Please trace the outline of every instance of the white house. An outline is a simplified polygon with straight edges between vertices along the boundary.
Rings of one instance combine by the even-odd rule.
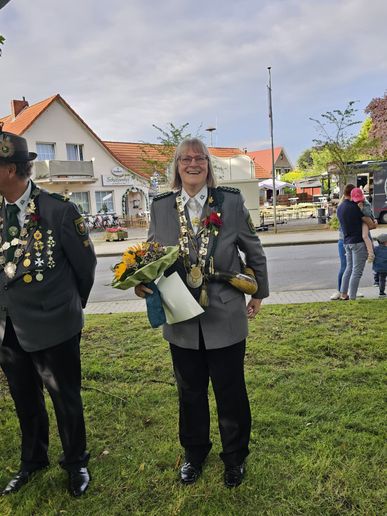
[[[25,99],[11,101],[11,114],[0,119],[3,124],[3,129],[25,137],[30,151],[34,151],[39,155],[34,163],[33,180],[40,186],[50,191],[68,195],[72,201],[80,207],[83,212],[95,214],[106,209],[122,217],[134,217],[149,210],[149,180],[145,174],[136,173],[128,169],[101,140],[59,94],[30,106]]]

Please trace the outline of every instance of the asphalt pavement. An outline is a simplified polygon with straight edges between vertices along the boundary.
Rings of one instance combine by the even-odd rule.
[[[337,242],[339,232],[331,230],[326,225],[320,225],[316,223],[277,226],[277,233],[272,227],[267,231],[257,232],[263,247],[298,245],[314,245]],[[105,233],[92,233],[92,238],[97,256],[117,256],[123,253],[128,246],[146,240],[147,234],[146,228],[133,228],[128,230],[128,238],[123,241],[106,242]],[[314,302],[324,302],[329,301],[329,297],[333,293],[331,289],[326,290],[312,290],[281,292],[271,292],[269,297],[264,300],[262,304],[290,304]],[[86,314],[130,312],[141,312],[146,311],[145,300],[139,299],[137,300],[94,302],[88,303],[85,310]],[[378,291],[376,287],[371,286],[360,289],[365,299],[378,299]],[[375,238],[382,233],[387,233],[387,226],[383,225],[372,231],[372,236]],[[382,298],[379,302],[386,302]]]

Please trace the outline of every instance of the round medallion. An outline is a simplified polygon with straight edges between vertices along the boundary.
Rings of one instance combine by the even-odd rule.
[[[41,273],[36,274],[36,277],[35,277],[38,282],[39,280],[39,282],[43,280],[43,274]]]
[[[31,265],[31,260],[28,258],[26,258],[23,262],[23,266],[27,268]]]
[[[8,231],[9,235],[14,237],[18,235],[19,233],[19,228],[18,228],[15,226],[10,226],[8,229]]]
[[[33,278],[32,277],[30,274],[25,274],[23,277],[23,281],[28,284],[29,283],[31,282]]]
[[[203,281],[203,275],[201,269],[197,266],[192,266],[190,270],[187,275],[187,284],[192,288],[197,288],[201,286]]]

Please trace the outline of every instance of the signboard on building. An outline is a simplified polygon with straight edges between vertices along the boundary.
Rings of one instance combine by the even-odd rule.
[[[147,188],[149,186],[145,182],[143,183],[128,175],[127,176],[119,177],[108,176],[102,175],[101,177],[103,186],[130,186],[143,188]]]

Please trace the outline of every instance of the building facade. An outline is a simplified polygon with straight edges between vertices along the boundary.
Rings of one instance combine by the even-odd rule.
[[[142,216],[149,211],[149,179],[144,175],[137,174],[125,167],[78,115],[60,96],[60,94],[30,106],[27,101],[12,101],[11,105],[12,111],[10,115],[1,119],[4,131],[14,132],[26,138],[30,150],[36,152],[38,156],[34,163],[33,180],[40,186],[48,190],[69,196],[71,201],[75,203],[83,213],[95,214],[104,212],[115,213],[122,218]]]

